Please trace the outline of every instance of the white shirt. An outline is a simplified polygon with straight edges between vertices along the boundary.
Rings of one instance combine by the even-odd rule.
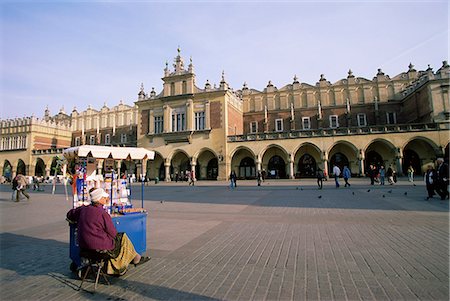
[[[340,168],[338,166],[334,166],[333,169],[333,174],[336,176],[340,176],[341,172]]]

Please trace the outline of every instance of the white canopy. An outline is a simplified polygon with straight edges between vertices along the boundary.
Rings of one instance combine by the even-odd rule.
[[[103,159],[106,158],[121,159],[125,159],[129,158],[135,160],[141,160],[145,159],[149,160],[153,160],[155,155],[154,151],[151,151],[144,148],[128,147],[111,147],[107,146],[85,145],[80,146],[68,148],[63,151],[63,155],[67,158],[82,157],[90,157]]]

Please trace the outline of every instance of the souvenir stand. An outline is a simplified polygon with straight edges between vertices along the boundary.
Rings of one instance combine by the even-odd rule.
[[[119,173],[114,170],[115,161],[120,160],[140,160],[142,168],[141,173],[144,168],[145,160],[154,160],[154,152],[143,148],[125,147],[110,147],[104,146],[82,145],[84,146],[72,147],[64,150],[63,154],[70,164],[75,164],[75,172],[72,176],[73,202],[73,208],[90,204],[89,191],[92,187],[103,188],[110,196],[110,202],[105,208],[112,218],[114,224],[118,232],[125,232],[132,242],[137,252],[142,255],[146,250],[146,225],[147,213],[143,208],[143,181],[141,188],[141,208],[134,208],[131,199],[131,190],[127,179],[122,179]],[[76,225],[70,225],[70,257],[72,261],[71,269],[74,270],[81,265],[77,240],[77,232]],[[96,172],[104,159],[104,169],[103,174]]]

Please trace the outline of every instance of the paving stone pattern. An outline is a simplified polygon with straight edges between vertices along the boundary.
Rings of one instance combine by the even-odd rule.
[[[149,212],[147,224],[147,254],[153,258],[144,265],[130,268],[125,276],[118,278],[109,277],[113,285],[100,284],[94,294],[92,281],[87,282],[81,292],[76,289],[81,282],[69,269],[69,236],[65,214],[72,206],[65,198],[63,187],[58,186],[55,196],[49,192],[31,192],[32,201],[12,202],[10,186],[0,186],[0,287],[2,300],[344,300],[449,300],[449,220],[448,201],[425,201],[426,189],[420,184],[414,187],[404,180],[393,186],[370,186],[365,179],[353,179],[353,185],[349,188],[334,189],[332,181],[328,181],[323,190],[318,190],[313,180],[291,181],[267,181],[259,188],[254,181],[239,181],[237,189],[230,190],[227,182],[198,182],[194,188],[184,183],[163,183],[145,186],[144,206]],[[138,198],[141,187],[135,184],[131,197]],[[140,206],[140,200],[134,200],[135,206]]]

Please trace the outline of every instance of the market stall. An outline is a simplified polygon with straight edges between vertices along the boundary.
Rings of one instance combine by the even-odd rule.
[[[145,167],[146,160],[154,160],[154,152],[143,148],[125,147],[110,147],[104,146],[82,145],[84,146],[72,147],[64,150],[63,155],[67,159],[72,180],[73,204],[73,208],[90,204],[89,191],[92,188],[103,188],[110,196],[110,201],[105,208],[112,218],[114,224],[118,232],[125,232],[132,242],[137,252],[142,255],[146,250],[146,225],[147,213],[144,208],[143,199],[143,181],[141,188],[141,207],[134,207],[131,198],[131,192],[129,178],[125,176],[121,176],[119,172],[115,170],[116,162],[121,160],[132,161],[137,161],[141,168],[141,174]],[[71,270],[81,265],[77,240],[77,231],[76,226],[71,225],[70,230],[70,258],[72,259]]]

